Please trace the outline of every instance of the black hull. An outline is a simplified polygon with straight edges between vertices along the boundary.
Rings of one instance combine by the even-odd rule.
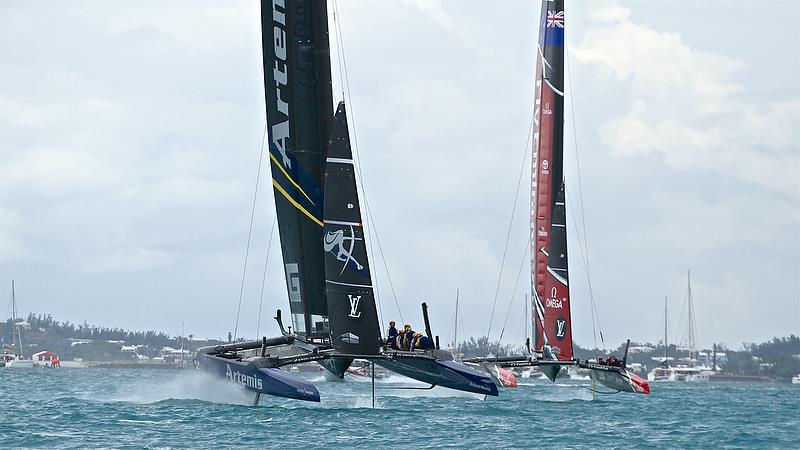
[[[319,402],[321,397],[316,387],[304,379],[277,368],[260,367],[254,362],[229,359],[209,354],[199,354],[198,361],[201,369],[215,376],[226,380],[256,393],[300,400]]]
[[[486,395],[499,396],[497,387],[490,377],[482,373],[450,360],[438,360],[426,354],[406,352],[389,353],[389,359],[379,359],[374,362],[385,368],[413,379],[434,385],[469,392]]]
[[[619,391],[642,394],[646,395],[650,393],[649,383],[640,377],[628,371],[623,367],[594,364],[580,364],[579,367],[591,369],[591,378],[606,387]]]
[[[332,358],[320,361],[319,364],[322,365],[325,370],[335,377],[339,379],[343,379],[345,374],[350,366],[353,360],[352,358]]]
[[[317,361],[327,372],[326,377],[331,376],[335,379],[343,379],[344,375],[354,359],[344,357],[342,358],[330,358]],[[295,340],[288,351],[286,351],[280,356],[286,356],[287,354],[298,355],[310,354],[320,350],[330,349],[330,347],[313,344],[297,340]]]

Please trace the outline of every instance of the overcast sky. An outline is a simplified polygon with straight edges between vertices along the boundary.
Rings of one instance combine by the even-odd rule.
[[[258,1],[82,2],[0,0],[0,289],[4,316],[13,278],[22,312],[51,313],[57,320],[178,333],[184,321],[187,334],[219,338],[233,330],[265,118]],[[590,274],[606,345],[615,346],[626,338],[655,342],[663,333],[663,301],[670,298],[670,340],[685,338],[686,271],[690,270],[700,344],[753,342],[800,331],[800,2],[775,0],[761,13],[750,1],[603,1],[567,2],[566,19],[569,65],[565,130],[566,175],[570,201],[570,255],[574,337],[582,345],[594,344],[586,275],[576,233],[584,215]],[[338,0],[350,88],[349,115],[357,139],[364,184],[400,308],[398,313],[380,257],[373,257],[384,321],[401,318],[421,328],[420,301],[430,303],[434,333],[451,340],[456,289],[461,289],[461,335],[486,335],[521,166],[525,167],[491,333],[496,340],[505,322],[504,343],[523,342],[523,296],[529,289],[527,257],[529,154],[523,163],[531,114],[539,5],[532,1],[410,1]],[[239,335],[255,337],[261,279],[275,207],[268,177],[261,178]],[[267,272],[261,334],[275,335],[274,310],[288,307],[276,232]],[[333,64],[334,90],[341,99],[339,68]],[[578,188],[577,155],[580,161],[582,193]]]

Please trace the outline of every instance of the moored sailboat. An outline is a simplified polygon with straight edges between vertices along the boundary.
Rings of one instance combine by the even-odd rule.
[[[33,359],[24,357],[24,352],[22,338],[22,329],[26,327],[30,328],[29,324],[23,320],[17,322],[17,310],[15,286],[15,281],[12,279],[12,315],[11,319],[13,340],[12,352],[5,351],[0,357],[4,367],[11,368],[32,368],[36,366]]]
[[[688,316],[686,341],[682,347],[676,347],[676,351],[688,351],[688,358],[683,359],[676,356],[670,359],[667,354],[668,346],[668,339],[667,300],[665,296],[664,312],[665,316],[664,329],[664,358],[659,365],[646,374],[649,381],[689,381],[698,382],[709,381],[711,376],[716,373],[716,363],[711,367],[697,364],[698,349],[697,344],[697,337],[691,286],[691,273],[687,271],[687,308]],[[670,364],[671,359],[676,364]]]

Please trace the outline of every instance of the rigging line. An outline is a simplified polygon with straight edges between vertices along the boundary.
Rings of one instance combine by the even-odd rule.
[[[337,42],[337,51],[342,87],[342,98],[345,99],[345,90],[346,88],[348,102],[350,105],[350,121],[352,124],[353,146],[355,152],[354,163],[361,183],[356,186],[362,195],[367,216],[364,229],[366,234],[369,239],[369,245],[364,244],[370,260],[375,261],[372,240],[372,236],[375,236],[375,240],[379,243],[374,221],[371,214],[371,210],[366,193],[363,174],[361,169],[359,148],[357,138],[355,116],[349,85],[349,77],[347,72],[346,61],[344,50],[343,35],[341,25],[341,19],[338,10],[338,2],[334,0],[333,4],[334,10],[334,20]],[[382,311],[382,297],[379,293],[378,271],[371,271],[373,282],[373,287],[379,315],[381,334],[384,335],[384,319]],[[383,259],[384,266],[388,275],[389,275],[385,260]],[[395,302],[397,303],[396,295]]]
[[[265,283],[267,276],[267,271],[268,265],[271,249],[273,236],[276,222],[277,218],[277,213],[273,219],[273,220],[269,237],[265,263],[264,264],[264,268],[261,285],[259,301],[256,338],[260,338],[260,327],[262,311],[263,302],[263,298]]]
[[[369,206],[365,195],[365,201],[367,208],[367,213],[373,228],[375,236],[376,243],[378,244],[378,248],[387,278],[393,297],[395,303],[402,323],[406,323],[403,318],[398,299],[390,274],[386,261],[384,253],[382,249],[382,246],[377,230],[373,216],[372,218],[371,209]]]
[[[358,177],[361,181],[360,190],[364,199],[364,204],[370,226],[365,227],[368,234],[375,237],[390,286],[398,312],[402,322],[405,322],[402,315],[386,261],[379,238],[377,227],[374,220],[366,191],[366,183],[361,169],[359,148],[356,129],[355,114],[349,82],[349,77],[346,65],[346,56],[344,48],[342,28],[341,27],[341,19],[338,9],[338,2],[334,0],[333,4],[334,8],[335,26],[337,34],[339,54],[341,55],[341,63],[340,69],[343,74],[343,97],[346,89],[348,102],[350,103],[350,121],[352,125],[353,146],[356,158],[354,158],[356,168],[358,173]],[[376,299],[378,303],[379,309],[382,309],[380,297],[377,292],[377,282],[373,282],[376,289]],[[367,248],[370,253],[370,259],[375,260],[370,238],[370,244]],[[381,319],[381,328],[383,331],[383,319]]]
[[[267,130],[267,122],[265,119],[261,142],[259,149],[259,160],[255,185],[249,225],[246,249],[242,273],[242,276],[238,301],[236,319],[233,336],[233,340],[235,341],[237,337],[238,329],[240,318],[241,307],[243,296],[243,292],[245,281],[247,264],[248,260],[255,212],[256,208],[257,197],[260,180],[261,168],[263,160],[263,151]]]
[[[576,215],[573,208],[573,204],[569,191],[565,185],[565,192],[567,196],[567,202],[570,206],[570,218],[576,230],[576,237],[577,237],[579,253],[581,257],[581,261],[584,265],[584,269],[587,273],[587,283],[589,283],[588,274],[588,263],[584,254],[588,253],[588,248],[584,249],[585,242],[581,239],[581,235],[577,231],[577,226]],[[590,292],[590,308],[592,319],[592,324],[594,344],[597,349],[597,330],[599,327],[599,318],[596,306],[596,302],[593,301],[590,284],[589,286]],[[600,331],[601,342],[604,342],[601,328]]]
[[[575,150],[579,200],[580,204],[581,220],[581,225],[584,241],[587,251],[584,255],[585,259],[585,267],[590,300],[592,304],[592,308],[595,313],[593,321],[596,319],[601,341],[604,343],[602,328],[599,316],[597,314],[596,301],[593,290],[591,279],[588,251],[588,235],[586,229],[585,210],[583,198],[578,139],[577,134],[577,122],[575,116],[575,108],[574,103],[575,91],[572,84],[572,79],[573,73],[571,69],[569,52],[565,51],[567,63],[567,71],[569,74],[568,80],[570,92],[570,99],[573,141]]]
[[[673,337],[673,342],[682,345],[688,341],[688,337],[684,340],[684,318],[686,311],[688,300],[688,292],[683,298],[681,310],[678,321],[677,327],[674,328],[675,333]]]
[[[526,143],[519,175],[511,214],[510,216],[506,239],[495,293],[491,311],[489,325],[486,337],[490,336],[494,314],[499,294],[499,291],[502,279],[503,271],[513,224],[522,180],[524,171],[527,166],[526,162],[528,153],[530,147],[534,121],[534,115],[532,112],[528,133],[526,137]]]
[[[525,245],[525,249],[523,252],[522,259],[519,266],[518,273],[514,286],[505,318],[501,331],[499,340],[501,341],[509,318],[511,309],[514,303],[513,299],[514,299],[524,265],[527,259],[526,257],[529,255],[528,251],[530,248],[530,237],[527,238]]]
[[[343,65],[341,53],[341,46],[337,45],[337,60],[340,76],[341,91],[342,95],[342,101],[345,97],[344,82]],[[341,42],[340,36],[338,17],[338,5],[336,0],[333,0],[333,8],[334,30],[336,33],[336,41],[337,43]]]

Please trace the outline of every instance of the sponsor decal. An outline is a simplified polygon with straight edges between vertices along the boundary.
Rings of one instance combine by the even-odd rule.
[[[237,370],[233,370],[230,364],[226,364],[226,373],[225,378],[230,382],[236,383],[249,388],[257,390],[262,390],[262,380],[254,376],[248,375],[242,373]]]
[[[539,127],[540,120],[541,98],[541,89],[542,81],[537,77],[535,84],[535,91],[536,93],[534,109],[534,118],[533,116],[534,124],[533,147],[534,168],[535,166],[535,162],[538,154],[540,138],[540,125]],[[531,182],[533,191],[536,192],[537,183],[536,178],[533,176]],[[542,61],[540,56],[537,56],[537,65],[541,65],[543,61]],[[535,205],[535,199],[532,198],[532,204]]]
[[[556,336],[558,340],[563,340],[566,335],[567,327],[567,323],[563,316],[559,316],[555,322],[555,326]]]
[[[352,318],[360,318],[362,312],[358,312],[358,308],[360,301],[361,296],[356,296],[348,294],[348,296],[350,303],[350,313],[348,316]]]
[[[553,298],[547,298],[545,303],[547,308],[558,309],[563,309],[563,302],[561,299]]]
[[[359,344],[360,340],[359,336],[356,335],[350,332],[348,332],[341,335],[340,334],[340,338],[341,342],[349,344],[355,344],[355,345]]]
[[[544,107],[543,111],[541,112],[545,115],[552,115],[552,111],[550,107],[550,103],[548,102],[547,102]]]
[[[363,240],[360,238],[355,238],[353,226],[349,226],[350,232],[350,236],[345,236],[344,230],[340,230],[328,231],[324,237],[324,250],[335,255],[338,260],[344,262],[340,275],[344,272],[349,262],[352,261],[358,270],[362,270],[363,266],[353,257],[352,253],[354,246],[356,240]]]
[[[563,309],[563,302],[566,300],[557,298],[558,296],[557,288],[553,287],[551,290],[551,296],[546,299],[545,303],[547,308],[559,309]]]
[[[301,302],[300,278],[299,267],[299,263],[287,263],[285,266],[286,277],[289,294],[289,298],[290,302]]]
[[[289,104],[282,99],[283,90],[288,84],[287,47],[285,5],[284,0],[273,0],[273,39],[275,59],[273,65],[273,78],[275,83],[277,111],[281,113],[286,117],[283,121],[273,124],[271,128],[273,144],[275,148],[280,154],[284,166],[291,169],[291,161],[287,152],[287,147],[289,136]]]

